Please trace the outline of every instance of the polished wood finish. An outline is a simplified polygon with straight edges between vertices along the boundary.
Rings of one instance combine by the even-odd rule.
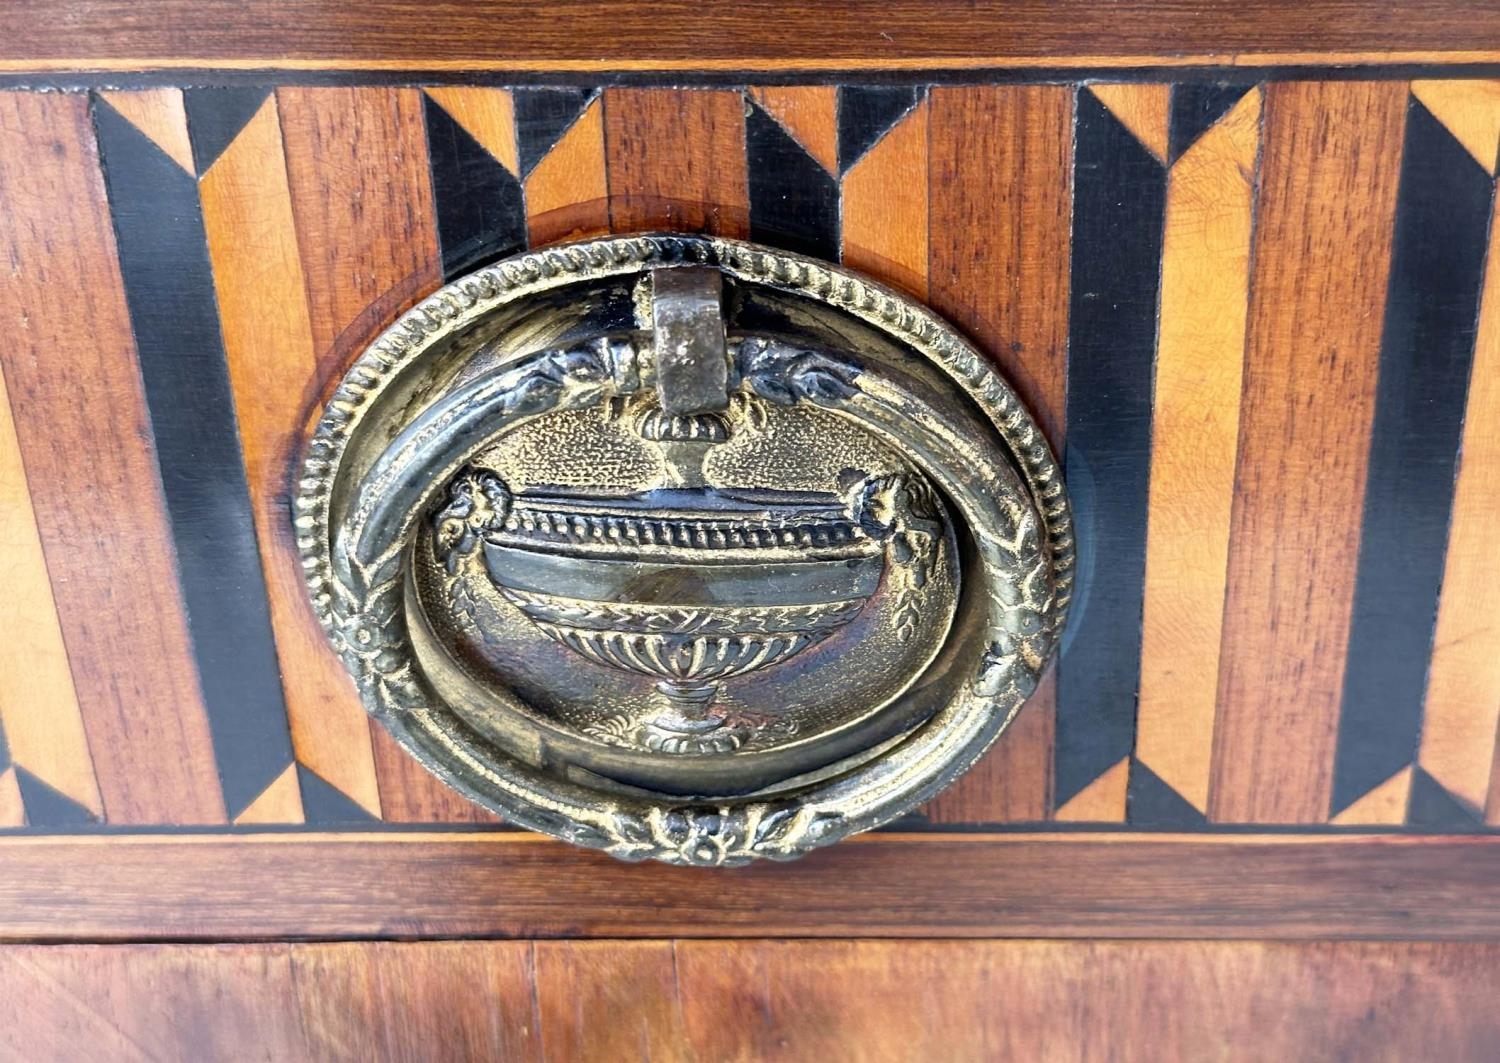
[[[151,432],[86,97],[3,92],[0,105],[0,258],[7,262],[8,279],[0,288],[0,319],[11,339],[0,351],[15,427],[96,778],[107,818],[116,823],[223,823],[225,814],[177,576],[177,565],[149,441]]]
[[[602,96],[611,229],[620,233],[665,229],[743,238],[749,235],[749,213],[744,141],[743,102],[740,93],[715,90],[646,89],[608,89]]]
[[[831,85],[805,85],[801,86],[765,86],[750,89],[749,96],[767,110],[828,173],[836,175],[839,170],[838,147],[838,89]]]
[[[783,0],[749,0],[710,7],[687,0],[587,0],[562,7],[539,0],[494,0],[435,8],[418,0],[375,0],[355,8],[325,0],[253,0],[226,11],[187,0],[165,0],[145,9],[127,0],[20,1],[15,3],[0,53],[0,67],[20,71],[205,67],[507,70],[842,69],[944,69],[1005,66],[1114,67],[1216,63],[1254,66],[1295,62],[1495,61],[1500,52],[1500,17],[1483,0],[1434,0],[1404,9],[1398,18],[1379,0],[1251,0],[1228,7],[1211,4],[1165,5],[1158,0],[1127,0],[1117,3],[984,0],[948,10],[915,0],[854,0],[834,5],[810,5]]]
[[[232,836],[19,837],[6,840],[0,870],[0,941],[260,940],[281,938],[622,937],[997,937],[1352,938],[1459,939],[1500,937],[1500,910],[1493,904],[1493,884],[1500,875],[1500,839],[1492,836],[1035,834],[878,834],[858,838],[788,865],[764,864],[721,874],[652,864],[630,865],[526,833],[283,833]]]
[[[1500,606],[1500,556],[1493,547],[1494,516],[1500,512],[1500,214],[1492,218],[1491,237],[1458,473],[1456,480],[1442,596],[1437,617],[1418,760],[1426,771],[1475,812],[1488,808],[1487,822],[1500,826],[1500,786],[1492,781],[1490,769],[1497,764],[1492,736],[1500,736]],[[1500,132],[1499,112],[1491,124]]]
[[[7,592],[0,596],[0,627],[11,636],[0,642],[0,720],[15,762],[98,817],[103,817],[103,808],[52,589],[4,379],[0,373],[0,555]],[[14,828],[25,823],[13,770],[4,795],[7,799],[0,823]]]
[[[441,272],[419,91],[369,88],[328,91],[284,89],[277,92],[296,230],[303,265],[320,388],[330,383],[357,351],[357,346],[441,282]],[[483,821],[494,817],[462,800],[416,765],[377,724],[367,723],[384,818],[394,822]],[[287,460],[301,460],[294,451]]]
[[[1064,444],[1072,171],[1070,146],[1074,93],[1060,86],[1003,86],[980,89],[935,88],[930,94],[930,211],[931,243],[929,294],[933,307],[982,345],[1017,389],[1055,449]],[[984,762],[931,804],[929,815],[937,822],[1018,822],[1046,820],[1052,814],[1052,748],[1055,725],[1055,679],[1049,673],[1033,699]],[[980,173],[970,165],[977,158],[988,160]],[[1123,790],[1114,817],[1123,818]]]
[[[1433,678],[1396,730],[1369,716],[1383,766],[1337,809],[1329,796],[1337,765],[1359,754],[1342,690],[1361,613],[1353,588],[1366,526],[1406,497],[1390,477],[1373,497],[1364,480],[1381,382],[1392,388],[1388,285],[1397,231],[1410,249],[1446,180],[1466,190],[1464,218],[1479,217],[1495,178],[1481,157],[1500,134],[1492,87],[1428,66],[1406,81],[1323,70],[1310,77],[1147,77],[1100,82],[933,84],[937,76],[706,87],[422,82],[198,88],[6,95],[0,164],[7,205],[0,228],[14,280],[0,295],[14,342],[0,351],[14,441],[4,529],[25,617],[57,616],[6,648],[0,780],[0,935],[12,940],[491,935],[848,935],[1495,936],[1496,845],[1495,709],[1484,537],[1492,523],[1493,299],[1459,298],[1441,340],[1458,354],[1477,319],[1473,378],[1408,433],[1459,463],[1450,532],[1423,533],[1431,565],[1449,549],[1441,596],[1410,613],[1439,616],[1436,639],[1417,633],[1392,651]],[[404,308],[489,254],[613,228],[717,230],[845,260],[926,296],[1008,374],[1069,464],[1083,563],[1069,652],[1012,728],[967,779],[889,833],[802,862],[714,876],[626,865],[501,830],[469,835],[385,828],[493,820],[436,783],[366,720],[305,605],[291,549],[287,500],[308,419],[354,354]],[[194,644],[214,610],[184,626],[179,583],[187,548],[219,549],[231,530],[260,563],[285,705],[257,705],[261,729],[207,743]],[[168,448],[140,374],[204,369],[190,350],[140,336],[126,310],[146,273],[157,309],[186,299],[221,335],[228,389],[203,422],[236,435],[248,493],[232,521],[211,510],[167,528],[159,482],[197,467],[191,433]],[[206,255],[188,284],[118,252],[152,222],[152,175],[164,175],[159,221],[201,213]],[[133,198],[107,198],[88,108],[129,152],[109,154],[109,190],[126,181]],[[1419,310],[1443,293],[1407,274],[1395,290]],[[223,796],[238,779],[235,822],[289,833],[223,831]],[[1044,822],[1111,825],[1110,833],[1031,833]],[[187,837],[122,832],[187,824],[221,827]],[[1482,254],[1452,287],[1480,291]],[[1450,526],[1439,497],[1421,527]],[[254,579],[224,613],[256,603]]]
[[[528,236],[533,246],[603,235],[610,231],[610,225],[602,99],[596,97],[526,177],[525,190]]]
[[[479,816],[400,754],[368,724],[304,603],[290,542],[288,501],[304,430],[333,378],[378,330],[441,278],[531,242],[656,225],[750,236],[826,256],[928,295],[1011,379],[1070,464],[1082,561],[1071,652],[988,758],[925,811],[927,823],[1106,823],[1190,830],[1219,821],[1482,830],[1497,713],[1484,691],[1484,649],[1493,638],[1478,547],[1490,508],[1485,483],[1489,324],[1480,330],[1467,417],[1461,395],[1410,425],[1449,457],[1464,446],[1451,522],[1434,495],[1422,528],[1452,527],[1448,577],[1436,611],[1444,627],[1432,645],[1419,630],[1391,645],[1410,671],[1434,657],[1426,725],[1418,695],[1395,728],[1340,702],[1357,617],[1352,585],[1365,523],[1404,501],[1389,477],[1374,498],[1364,485],[1398,198],[1419,208],[1452,178],[1475,214],[1474,167],[1500,135],[1500,100],[1489,82],[1271,79],[1264,87],[1203,81],[1070,84],[748,86],[744,90],[543,85],[112,90],[96,95],[98,111],[132,151],[112,160],[134,196],[111,216],[67,217],[89,228],[78,271],[109,272],[111,221],[149,230],[153,175],[128,172],[141,159],[174,179],[161,221],[201,211],[209,259],[177,290],[176,273],[133,278],[162,307],[217,314],[231,395],[202,415],[208,425],[234,422],[282,677],[282,706],[260,699],[256,730],[198,749],[193,770],[236,783],[235,818],[316,825],[463,822]],[[26,454],[26,432],[44,432],[47,407],[29,403],[16,382],[39,367],[24,363],[6,380],[34,519],[16,518],[44,539],[42,551],[17,549],[29,602],[49,587],[69,655],[41,647],[36,678],[57,688],[90,658],[73,659],[67,625],[88,620],[83,570],[45,540],[60,533],[44,496],[56,484]],[[34,801],[33,828],[87,821],[99,804],[86,785],[96,752],[68,737],[61,716],[55,738],[69,753],[52,764],[38,751],[28,698],[6,699],[22,796],[32,777],[71,802],[47,813]],[[11,129],[7,165],[22,171],[50,143],[49,107],[77,108],[81,97],[48,95]],[[160,431],[177,409],[152,410],[147,434],[162,476],[198,468],[191,432],[168,448]],[[217,550],[233,522],[213,511],[174,514],[180,559],[202,539]],[[1381,748],[1335,809],[1328,803],[1334,769],[1374,737]],[[153,319],[158,381],[199,347],[162,346],[171,321]],[[51,181],[27,209],[52,218],[74,185]],[[185,806],[107,824],[194,822]],[[1467,305],[1445,316],[1439,338],[1458,351]],[[190,729],[196,698],[153,707]],[[98,160],[79,155],[73,184],[97,175]],[[1403,280],[1404,306],[1433,299]],[[1477,293],[1482,257],[1458,278]],[[216,726],[236,721],[222,697]]]
[[[1407,92],[1404,84],[1277,83],[1267,87],[1238,462],[1228,570],[1210,814],[1218,822],[1322,823],[1330,814],[1333,763],[1352,601]]]
[[[323,377],[336,376],[355,352],[350,348],[378,330],[440,282],[441,276],[421,108],[421,95],[417,90],[372,88],[321,90],[286,88],[277,92],[293,209],[306,280],[313,337]],[[355,333],[340,343],[346,329]]]
[[[884,136],[847,169],[842,178],[841,217],[842,261],[853,268],[877,276],[895,288],[925,303],[929,293],[929,102],[921,101],[904,114]]]
[[[1500,223],[1492,209],[1500,139],[1500,7],[1482,0],[1196,3],[1015,0],[689,3],[684,0],[252,1],[15,0],[0,47],[0,116],[0,895],[0,1055],[19,1058],[982,1059],[1493,1059],[1500,988],[1500,573],[1491,544],[1500,506]],[[287,507],[308,422],[359,348],[447,277],[527,246],[649,227],[720,233],[844,262],[929,301],[1005,371],[1068,466],[1082,560],[1069,650],[992,752],[959,784],[898,825],[795,862],[719,873],[618,862],[504,826],[439,785],[368,721],[304,601]],[[257,609],[274,651],[244,645],[245,714],[205,650],[213,632],[252,630]],[[1420,601],[1366,594],[1404,551],[1437,581]],[[219,616],[192,592],[232,538],[241,579]],[[1382,704],[1351,683],[1374,658],[1413,680]],[[183,508],[181,483],[203,468],[201,498],[224,504]]]
[[[371,814],[380,815],[380,803],[366,715],[306,604],[288,512],[292,465],[300,449],[305,411],[315,402],[321,384],[306,297],[276,100],[269,95],[242,131],[200,178],[199,187],[228,363],[278,654],[282,663],[287,713],[296,758]],[[293,807],[284,799],[275,813],[282,822]],[[302,821],[299,798],[291,823]],[[264,808],[251,822],[267,822]],[[295,771],[288,785],[296,791]]]
[[[1253,186],[1259,142],[1261,98],[1253,89],[1173,164],[1168,176],[1154,401],[1151,480],[1141,652],[1142,666],[1135,755],[1198,811],[1207,812],[1216,709],[1242,389],[1253,214]]]
[[[1492,944],[928,942],[597,942],[287,943],[225,949],[205,945],[17,947],[0,953],[0,1044],[7,1056],[43,1061],[86,1057],[233,1060],[252,1054],[273,1058],[585,1060],[808,1060],[912,1061],[1041,1058],[1052,1060],[1249,1058],[1482,1060],[1491,1058],[1500,1027],[1491,1003],[1500,986],[1500,949]]]

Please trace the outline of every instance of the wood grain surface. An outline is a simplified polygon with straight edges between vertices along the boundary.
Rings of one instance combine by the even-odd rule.
[[[841,216],[842,260],[851,267],[882,278],[891,286],[919,300],[927,301],[929,289],[930,200],[929,193],[929,110],[927,101],[919,101],[887,130],[875,144],[845,170],[842,180]]]
[[[940,85],[935,75],[641,88],[607,78],[338,85],[186,77],[144,90],[0,95],[0,248],[10,276],[0,300],[13,342],[0,348],[12,446],[0,432],[9,599],[0,616],[23,632],[0,649],[0,936],[10,940],[492,935],[849,935],[1496,936],[1497,716],[1485,538],[1497,515],[1490,429],[1496,363],[1492,209],[1500,98],[1492,83],[1430,67],[1401,74],[1152,76]],[[616,863],[512,832],[431,778],[365,718],[306,607],[288,540],[286,501],[304,431],[330,385],[383,325],[454,272],[526,244],[657,226],[739,235],[850,264],[927,297],[1012,380],[1068,464],[1082,562],[1062,662],[990,755],[958,786],[886,833],[795,864],[713,876]],[[251,606],[267,610],[281,683],[258,665],[262,698],[203,706],[203,633]],[[215,482],[245,478],[237,517],[175,527],[162,484],[182,489],[200,443],[213,443]],[[220,556],[230,538],[265,570],[224,608],[183,617],[183,566]],[[1420,568],[1432,581],[1420,608],[1393,609],[1375,592]],[[1403,688],[1350,696],[1371,647]],[[155,228],[175,234],[172,255],[148,256]],[[192,343],[173,334],[174,310],[192,311]],[[208,389],[220,340],[229,388]],[[186,824],[214,829],[188,836],[139,834]],[[471,835],[411,827],[486,822]],[[1418,373],[1442,352],[1443,387]]]
[[[1488,807],[1488,822],[1500,826],[1500,785],[1493,784],[1488,769],[1495,764],[1493,736],[1500,721],[1500,558],[1489,544],[1496,512],[1500,512],[1500,214],[1492,219],[1489,257],[1484,270],[1484,290],[1452,510],[1442,597],[1437,615],[1418,760],[1424,769],[1467,806],[1477,811]],[[1500,114],[1493,114],[1488,124],[1500,131]]]
[[[225,813],[178,578],[133,338],[86,97],[3,92],[0,105],[0,189],[7,207],[0,214],[0,250],[10,276],[0,288],[0,317],[13,341],[0,346],[0,358],[43,550],[105,813],[116,823],[222,823]]]
[[[743,101],[740,93],[712,90],[651,89],[609,89],[603,95],[606,164],[612,229],[622,233],[664,229],[744,238],[749,234],[749,211],[744,142]]]
[[[181,945],[27,947],[0,951],[0,1045],[8,1056],[40,1061],[91,1058],[192,1058],[210,1063],[254,1054],[277,1059],[740,1060],[962,1061],[1021,1058],[1055,1060],[1264,1059],[1491,1060],[1500,1024],[1490,1003],[1500,988],[1500,948],[1492,944],[1309,943],[819,942],[589,942],[289,943],[231,948]]]
[[[287,89],[277,92],[292,205],[302,262],[320,386],[335,380],[364,338],[374,334],[442,280],[419,92],[412,89],[344,89],[331,91]],[[377,725],[368,723],[383,814],[395,822],[482,821],[493,817],[462,800],[420,768]]]
[[[1406,98],[1404,85],[1281,83],[1267,87],[1238,462],[1229,561],[1210,815],[1221,822],[1321,822],[1330,815],[1332,769],[1358,548]]]
[[[1493,885],[1500,873],[1500,840],[1492,836],[1157,835],[1128,833],[880,834],[863,836],[789,864],[764,863],[728,872],[626,863],[527,833],[278,833],[9,838],[0,850],[0,941],[202,941],[304,938],[606,937],[1062,937],[1500,939]]]
[[[928,288],[932,306],[983,346],[1035,415],[1054,449],[1064,443],[1071,205],[1073,92],[1054,86],[1004,86],[976,90],[935,88],[930,95],[930,204],[931,252]],[[929,807],[936,822],[1005,822],[1046,820],[1052,813],[1052,748],[1055,726],[1055,686],[1049,674],[1021,717],[980,765]],[[988,161],[978,173],[970,162],[978,157]]]
[[[1292,6],[1278,0],[1251,0],[1228,7],[1133,0],[1102,5],[1085,0],[1006,2],[987,0],[948,10],[915,0],[855,0],[834,5],[811,5],[784,0],[750,0],[710,7],[687,0],[587,0],[560,7],[536,0],[439,6],[408,0],[376,0],[356,8],[320,0],[252,0],[227,11],[178,0],[141,7],[126,0],[22,1],[11,5],[10,31],[0,46],[0,66],[17,71],[200,67],[512,70],[849,69],[1183,65],[1212,62],[1250,66],[1301,61],[1328,62],[1493,61],[1500,52],[1500,17],[1483,0],[1435,0],[1405,7],[1398,19],[1378,0],[1317,0]]]
[[[525,198],[529,239],[533,246],[600,235],[609,232],[609,207],[605,160],[604,109],[602,99],[597,97],[586,105],[582,113],[548,149],[525,178]]]
[[[298,760],[373,816],[380,815],[379,795],[366,715],[305,602],[290,518],[289,492],[307,410],[315,403],[321,386],[285,163],[277,101],[269,95],[240,132],[200,179],[200,193],[241,440],[263,562],[293,744]]]
[[[1218,688],[1225,591],[1237,455],[1250,273],[1253,196],[1259,140],[1260,93],[1253,89],[1174,163],[1168,177],[1155,386],[1151,473],[1136,758],[1199,812],[1207,811]]]

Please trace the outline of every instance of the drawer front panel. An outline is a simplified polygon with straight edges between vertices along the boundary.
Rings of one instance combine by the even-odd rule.
[[[448,279],[501,255],[574,237],[655,229],[718,233],[841,261],[934,305],[991,355],[1036,412],[1064,461],[1078,525],[1081,581],[1060,659],[1038,695],[982,764],[902,830],[1033,829],[1041,823],[1098,825],[1115,831],[1490,831],[1500,820],[1494,741],[1500,710],[1500,568],[1486,536],[1500,507],[1500,294],[1490,235],[1500,114],[1496,82],[1452,79],[1433,69],[1411,80],[929,84],[924,79],[698,87],[348,83],[0,93],[0,244],[10,271],[0,297],[6,567],[0,705],[9,758],[0,780],[0,820],[10,832],[271,826],[360,832],[391,824],[499,824],[431,779],[368,722],[303,600],[288,508],[302,438],[331,385],[382,326]]]

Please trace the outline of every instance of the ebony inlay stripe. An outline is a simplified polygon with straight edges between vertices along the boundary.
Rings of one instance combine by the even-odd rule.
[[[1415,98],[1409,100],[1349,644],[1344,679],[1331,811],[1336,814],[1414,759],[1420,734],[1422,707],[1467,390],[1473,354],[1493,181],[1466,150]]]
[[[519,251],[526,244],[526,219],[520,180],[431,98],[424,94],[423,99],[435,207],[444,276],[448,280],[486,261]]]
[[[1414,767],[1407,816],[1408,826],[1425,833],[1470,833],[1484,830],[1475,815],[1427,772],[1420,767]]]
[[[845,172],[888,131],[892,128],[898,119],[915,105],[923,90],[917,86],[840,86],[838,98],[838,157],[840,173]]]
[[[1058,807],[1132,751],[1139,677],[1157,306],[1167,172],[1154,156],[1087,90],[1078,94],[1075,144],[1070,327],[1064,467],[1074,509],[1080,562],[1078,584],[1058,666],[1055,794]]]
[[[1136,827],[1181,829],[1204,828],[1208,826],[1207,817],[1158,776],[1140,760],[1134,760],[1130,766],[1126,798],[1127,804],[1127,823]]]
[[[536,166],[552,149],[583,112],[596,93],[593,89],[568,87],[518,88],[512,90],[516,141],[521,179],[526,178]]]
[[[305,765],[298,763],[296,767],[305,821],[309,826],[350,825],[373,825],[380,822],[362,807]]]
[[[201,178],[260,108],[270,94],[270,87],[246,88],[183,89],[184,108],[189,129],[195,172]]]
[[[41,780],[18,765],[15,769],[15,777],[25,811],[27,826],[33,828],[51,829],[93,825],[100,822],[88,809]]]
[[[751,240],[826,260],[837,260],[840,246],[838,182],[786,130],[759,105],[747,100],[746,131]]]
[[[290,738],[219,323],[196,181],[105,103],[95,100],[94,116],[124,282],[197,667],[227,809],[231,818],[249,804],[293,759]]]
[[[1181,154],[1231,109],[1253,86],[1243,84],[1235,85],[1190,82],[1173,85],[1171,97],[1169,128],[1169,164],[1175,162]]]

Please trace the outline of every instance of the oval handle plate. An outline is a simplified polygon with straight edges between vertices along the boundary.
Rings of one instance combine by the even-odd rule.
[[[1054,456],[1012,390],[973,348],[927,310],[846,270],[752,245],[711,238],[644,235],[555,247],[510,259],[452,283],[399,319],[351,367],[314,431],[296,504],[297,536],[313,605],[369,710],[431,772],[507,820],[621,857],[715,866],[788,858],[889,821],[930,798],[975,762],[1033,690],[1064,622],[1074,567],[1069,509]]]

